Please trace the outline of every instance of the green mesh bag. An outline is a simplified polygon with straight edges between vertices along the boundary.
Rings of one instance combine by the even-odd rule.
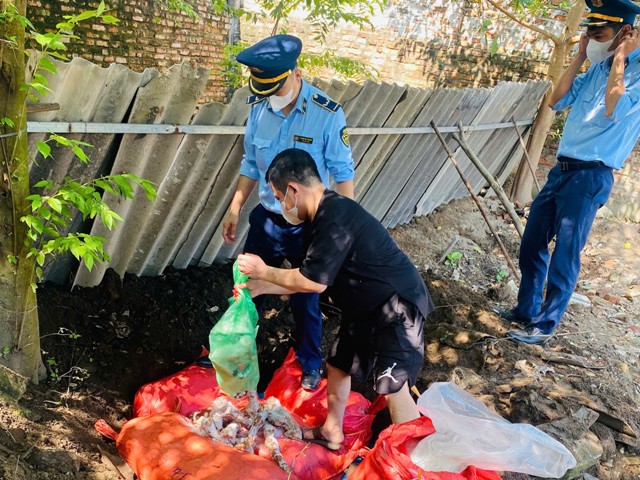
[[[249,390],[256,390],[259,379],[259,371],[256,342],[255,340],[258,328],[258,314],[248,289],[234,289],[234,296],[229,299],[229,307],[211,331],[209,336],[210,350],[209,357],[216,371],[217,382],[223,391],[230,396]],[[240,273],[236,261],[233,266],[234,284],[245,283],[248,277]]]

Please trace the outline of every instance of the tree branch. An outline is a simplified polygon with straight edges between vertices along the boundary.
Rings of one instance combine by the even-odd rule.
[[[556,44],[560,43],[561,39],[558,37],[541,28],[527,22],[519,18],[513,13],[505,8],[494,0],[486,0],[487,2],[503,14],[512,20],[526,28],[536,32],[548,39],[552,41]]]

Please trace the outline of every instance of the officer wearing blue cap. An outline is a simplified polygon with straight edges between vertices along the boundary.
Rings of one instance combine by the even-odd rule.
[[[628,0],[586,0],[589,11],[583,24],[587,28],[581,37],[576,55],[555,84],[549,106],[558,111],[571,107],[557,152],[557,163],[549,173],[547,182],[532,204],[521,245],[519,260],[522,276],[517,306],[508,312],[502,312],[503,317],[521,325],[523,329],[507,332],[507,337],[515,341],[540,344],[548,340],[560,323],[578,279],[580,267],[580,252],[584,247],[597,211],[608,200],[613,184],[613,170],[619,170],[640,137],[640,49],[639,30],[632,26],[640,7]],[[591,63],[588,72],[578,75],[587,58]],[[556,245],[550,257],[549,243],[555,236]],[[546,295],[542,296],[546,280]]]
[[[248,67],[250,73],[249,88],[252,94],[247,101],[251,108],[247,122],[243,144],[245,153],[241,163],[238,183],[223,225],[223,238],[228,243],[234,242],[240,212],[254,187],[258,183],[260,202],[251,213],[249,219],[250,226],[243,252],[257,254],[269,265],[279,267],[286,258],[294,268],[299,267],[304,257],[306,225],[298,218],[296,204],[299,192],[292,188],[288,190],[282,203],[276,199],[265,177],[268,167],[279,152],[291,148],[297,148],[307,151],[315,161],[323,183],[328,187],[333,179],[337,193],[350,198],[354,196],[354,167],[344,113],[341,107],[324,93],[303,80],[297,63],[302,47],[302,41],[295,36],[282,34],[269,37],[244,50],[237,55],[238,62]],[[290,296],[290,306],[296,325],[296,355],[301,364],[303,372],[301,386],[308,390],[315,390],[320,382],[322,323],[322,317],[318,303],[318,293],[301,293]],[[263,303],[259,296],[255,301],[259,311]]]

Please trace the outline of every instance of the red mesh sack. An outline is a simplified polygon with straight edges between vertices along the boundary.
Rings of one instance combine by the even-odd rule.
[[[398,425],[391,425],[381,433],[373,449],[367,454],[362,462],[349,477],[349,480],[409,480],[418,478],[422,480],[502,480],[498,473],[481,469],[471,466],[459,473],[445,472],[429,472],[420,468],[411,461],[408,451],[423,438],[435,432],[432,422],[429,418],[423,416],[413,421]]]
[[[194,364],[179,372],[157,381],[142,386],[135,395],[133,406],[133,416],[137,417],[166,412],[177,412],[187,416],[196,411],[209,407],[214,400],[223,394],[216,380],[216,371],[212,368],[207,368]],[[203,355],[208,354],[203,349]]]
[[[146,480],[186,479],[193,480],[211,480],[215,479],[228,480],[261,480],[296,479],[297,477],[286,473],[272,461],[258,456],[243,452],[201,436],[193,430],[188,419],[177,413],[169,412],[136,418],[126,423],[118,434],[102,420],[98,421],[95,426],[100,433],[115,440],[118,451],[139,478]]]
[[[363,451],[372,434],[371,427],[374,417],[385,405],[384,397],[380,397],[372,403],[358,393],[350,392],[345,412],[343,429],[345,436],[342,448],[334,453],[321,446],[313,444],[308,444],[301,448],[301,442],[280,438],[279,443],[285,459],[300,479],[317,480],[329,479],[341,474]],[[302,370],[291,349],[282,366],[276,371],[265,392],[266,397],[275,396],[286,409],[301,420],[301,424],[307,427],[315,427],[324,423],[327,413],[327,404],[326,379],[322,380],[318,389],[312,393],[300,388]]]

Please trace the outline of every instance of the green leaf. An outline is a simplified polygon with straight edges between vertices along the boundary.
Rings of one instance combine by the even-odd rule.
[[[103,0],[101,0],[101,1],[96,11],[96,15],[99,16],[101,16],[105,10],[105,4]]]
[[[96,17],[98,13],[94,10],[88,10],[72,17],[72,19],[75,23],[79,23],[85,20]]]
[[[61,22],[56,25],[56,29],[63,31],[69,31],[69,32],[73,31],[74,27],[75,27],[72,23],[68,22]]]
[[[46,188],[51,189],[53,188],[53,184],[51,181],[47,180],[42,180],[33,185],[34,188]]]
[[[47,54],[48,55],[51,57],[56,58],[63,61],[67,61],[70,59],[64,55],[58,52],[54,51],[48,51]]]
[[[147,198],[149,201],[153,201],[157,196],[157,192],[153,186],[151,182],[144,180],[139,183],[139,184],[144,190]]]
[[[17,264],[17,257],[13,255],[8,255],[7,258],[8,262],[12,264]]]
[[[65,137],[55,134],[50,135],[50,139],[54,140],[59,145],[69,147],[73,145],[73,142]]]
[[[109,15],[103,15],[102,18],[103,23],[111,25],[117,25],[120,21],[119,19],[113,16]]]
[[[85,255],[83,259],[85,264],[85,265],[89,271],[91,271],[94,264],[94,260],[92,256],[90,255]]]
[[[29,197],[26,199],[31,201],[31,206],[32,212],[38,209],[42,206],[42,197],[38,195],[33,195]]]
[[[114,182],[119,186],[121,191],[121,195],[127,198],[133,198],[133,188],[130,183],[124,175],[116,175],[112,177]]]
[[[117,194],[112,187],[111,183],[105,180],[98,179],[93,182],[97,185],[96,186],[100,188],[106,192],[110,193],[115,196],[117,195]],[[100,199],[99,195],[97,199]]]
[[[41,266],[43,265],[45,260],[45,256],[44,252],[40,251],[39,251],[36,256],[36,261],[39,266]]]
[[[47,46],[50,40],[44,35],[39,33],[35,35],[34,36],[34,40],[39,44],[42,46]]]
[[[491,44],[490,51],[490,55],[491,57],[494,56],[497,51],[499,47],[499,44],[498,39],[494,37]]]
[[[87,163],[89,162],[89,158],[88,157],[85,153],[79,146],[75,145],[72,148],[72,149],[74,153],[83,163]]]
[[[46,56],[42,56],[39,61],[39,62],[38,66],[44,70],[48,71],[53,74],[57,74],[57,70],[53,62]]]
[[[58,199],[54,197],[49,197],[47,200],[48,205],[55,211],[59,213],[63,212],[62,211],[62,205],[59,199]]]
[[[51,148],[47,143],[42,141],[38,141],[36,144],[37,149],[40,153],[45,159],[48,158],[51,154]]]
[[[9,127],[14,128],[15,126],[15,124],[12,119],[8,118],[9,117],[5,117],[1,119],[2,124],[3,124]]]
[[[103,224],[110,230],[113,228],[114,224],[114,220],[109,211],[104,209],[100,211],[100,217]]]

